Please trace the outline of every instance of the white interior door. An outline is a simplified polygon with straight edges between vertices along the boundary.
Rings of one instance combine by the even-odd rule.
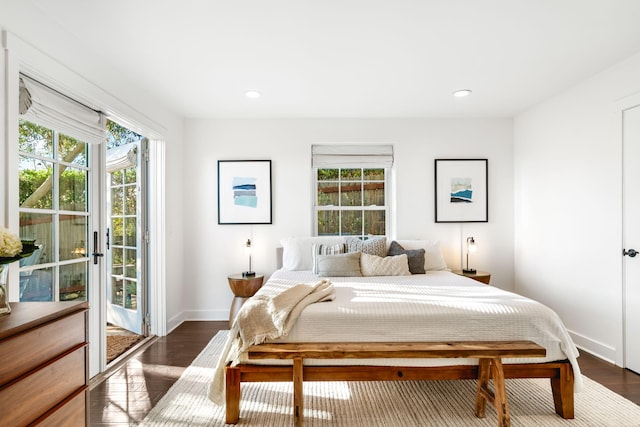
[[[624,231],[623,235],[624,253],[624,301],[625,333],[624,337],[625,367],[636,372],[640,373],[640,336],[638,332],[640,328],[640,254],[636,257],[635,252],[640,250],[640,106],[623,111],[623,146],[624,194],[623,223]]]

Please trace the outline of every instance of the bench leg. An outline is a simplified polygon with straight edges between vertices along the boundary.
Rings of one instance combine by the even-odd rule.
[[[494,405],[498,416],[498,425],[501,427],[510,427],[510,417],[505,385],[504,373],[501,359],[492,359],[492,370],[495,394],[495,401]]]
[[[482,357],[479,361],[475,416],[482,418],[485,416],[486,401],[488,400],[495,408],[497,413],[499,427],[508,427],[511,425],[505,385],[503,366],[500,358],[489,359]],[[494,392],[490,391],[488,387],[489,376],[493,378]]]
[[[551,378],[551,385],[554,401],[555,410],[557,414],[566,419],[574,419],[574,375],[570,364],[566,363],[559,369],[559,374],[556,378]]]
[[[227,365],[225,372],[225,378],[226,388],[225,393],[226,415],[226,424],[237,424],[239,420],[240,406],[240,369],[228,366]]]
[[[303,362],[302,358],[293,358],[293,394],[294,416],[294,425],[297,427],[303,427],[303,413],[304,409],[303,402]]]
[[[490,359],[481,358],[479,359],[478,376],[476,396],[475,415],[480,418],[484,418],[486,414],[486,400],[494,398],[488,389],[488,385],[490,370]]]

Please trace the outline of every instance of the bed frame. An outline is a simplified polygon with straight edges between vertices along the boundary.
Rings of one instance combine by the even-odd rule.
[[[226,424],[235,424],[239,422],[241,393],[240,388],[241,382],[294,382],[294,404],[293,409],[296,425],[302,425],[302,380],[307,381],[397,381],[477,379],[476,416],[484,417],[484,404],[486,400],[495,405],[498,416],[498,426],[509,426],[510,422],[503,379],[518,378],[550,378],[556,414],[566,419],[574,419],[574,373],[568,360],[546,363],[502,364],[501,357],[539,357],[545,354],[544,349],[529,341],[511,342],[496,342],[401,343],[309,343],[263,344],[251,347],[248,352],[249,359],[293,359],[293,366],[241,364],[226,367]],[[427,367],[369,366],[356,365],[346,366],[303,366],[302,360],[306,358],[321,359],[388,358],[434,358],[466,357],[479,358],[479,365],[463,365]],[[486,388],[489,376],[493,378],[495,394]]]

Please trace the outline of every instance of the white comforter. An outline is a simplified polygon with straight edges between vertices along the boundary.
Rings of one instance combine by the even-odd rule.
[[[551,309],[533,300],[445,271],[436,271],[421,275],[387,277],[330,277],[336,291],[336,300],[309,305],[301,314],[288,335],[277,342],[360,341],[454,341],[477,340],[531,340],[547,348],[547,358],[505,359],[505,363],[535,363],[568,359],[572,364],[575,376],[576,391],[581,389],[582,380],[577,362],[578,352],[561,320]],[[354,364],[412,366],[433,366],[451,364],[477,364],[477,359],[414,359],[356,360],[345,361],[307,360],[304,364]],[[277,270],[258,293],[275,293],[299,283],[315,283],[319,278],[310,271],[297,271]],[[275,361],[252,361],[251,363],[273,364]]]

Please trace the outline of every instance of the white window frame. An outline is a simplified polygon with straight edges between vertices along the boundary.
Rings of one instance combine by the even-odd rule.
[[[385,211],[385,235],[391,235],[393,222],[392,195],[391,187],[392,181],[393,147],[389,145],[313,145],[312,150],[312,199],[312,232],[314,236],[318,236],[318,214],[322,211],[338,210],[342,212],[347,211]],[[364,181],[364,169],[384,169],[384,174],[384,189],[384,198],[385,202],[384,206],[374,205],[345,206],[325,205],[318,205],[319,184],[318,175],[318,169],[361,169],[362,173],[359,182],[363,186],[365,182],[379,182],[377,181]],[[366,237],[363,221],[363,228],[357,237]],[[339,172],[337,182],[340,193],[341,174]],[[342,224],[340,222],[337,235],[342,235]],[[364,187],[360,196],[364,198]]]

